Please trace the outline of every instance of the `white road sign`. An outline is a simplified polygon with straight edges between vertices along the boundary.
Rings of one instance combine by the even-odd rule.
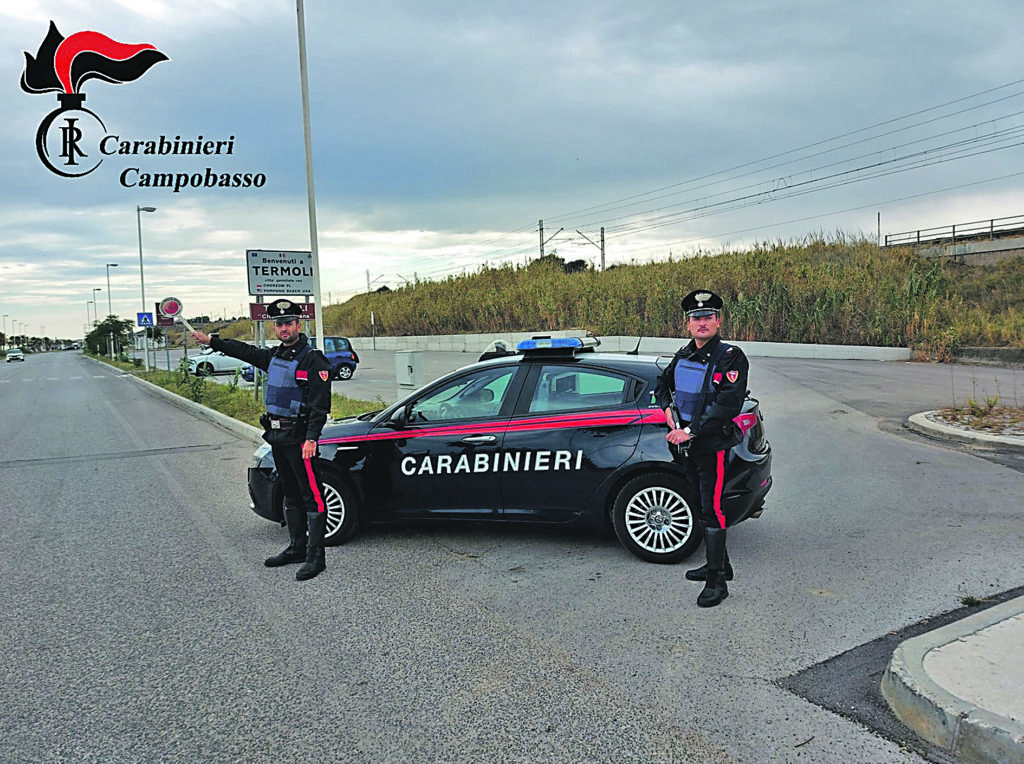
[[[314,293],[314,275],[312,255],[311,251],[291,251],[247,250],[246,255],[249,294],[254,296],[265,295],[308,295]]]

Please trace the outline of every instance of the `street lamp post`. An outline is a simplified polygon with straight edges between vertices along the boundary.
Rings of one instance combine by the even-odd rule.
[[[110,278],[109,267],[118,267],[118,263],[107,263],[106,266],[107,290],[108,292],[108,315],[112,315],[112,306],[110,284]]]
[[[93,326],[99,323],[98,320],[98,304],[96,301],[96,292],[103,291],[102,288],[93,288],[92,291],[93,295],[94,315],[94,322]]]
[[[108,294],[108,316],[112,315],[112,301],[110,285],[110,280],[109,267],[118,267],[118,263],[107,263],[106,266],[107,288]],[[108,349],[111,359],[114,355],[114,346],[113,333],[111,333],[108,338]]]
[[[6,318],[10,315],[8,314],[3,314],[3,325],[4,345],[5,349],[7,345],[6,322]]]
[[[140,279],[142,303],[142,313],[146,312],[146,302],[144,282],[143,257],[143,252],[141,228],[141,212],[151,213],[156,211],[156,207],[146,206],[137,206],[137,217],[140,267]],[[149,340],[148,327],[143,327],[144,331],[144,337],[145,369],[148,373],[150,369],[149,362]]]

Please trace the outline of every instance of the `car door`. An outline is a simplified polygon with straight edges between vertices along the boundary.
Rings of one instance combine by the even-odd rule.
[[[624,372],[574,363],[553,361],[533,364],[514,416],[507,427],[503,447],[505,464],[501,476],[503,511],[508,519],[561,522],[572,520],[587,508],[589,498],[601,483],[633,455],[640,437],[643,418],[635,399],[647,383]]]
[[[381,517],[403,518],[432,517],[452,517],[474,519],[496,518],[500,510],[500,454],[504,433],[525,374],[518,364],[475,368],[445,379],[423,391],[410,401],[396,415],[400,420],[379,424],[371,438],[376,444],[364,479],[367,501]]]

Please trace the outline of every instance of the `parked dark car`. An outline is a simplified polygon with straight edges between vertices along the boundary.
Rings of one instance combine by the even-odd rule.
[[[358,355],[347,338],[339,336],[330,336],[325,338],[325,346],[323,351],[333,368],[334,379],[347,380],[352,377],[359,363]],[[245,381],[254,382],[254,368],[250,365],[242,366],[241,375]],[[317,338],[311,338],[311,343],[314,347],[318,346]]]
[[[339,336],[327,336],[324,341],[323,352],[333,367],[335,377],[340,380],[346,380],[352,377],[360,360],[348,338]],[[313,341],[316,344],[315,337]]]
[[[434,519],[571,524],[593,528],[612,527],[626,549],[644,560],[660,563],[678,563],[699,548],[701,535],[691,502],[692,490],[665,443],[665,420],[652,395],[657,377],[670,361],[667,357],[598,353],[576,338],[540,339],[522,342],[517,353],[469,365],[444,376],[384,410],[327,424],[319,441],[319,465],[326,495],[328,543],[339,543],[353,535],[359,523],[396,523]],[[771,452],[757,400],[748,397],[737,421],[744,435],[729,455],[723,506],[729,526],[761,514],[771,483]],[[258,449],[247,475],[254,512],[269,520],[282,522],[282,494],[269,446]]]

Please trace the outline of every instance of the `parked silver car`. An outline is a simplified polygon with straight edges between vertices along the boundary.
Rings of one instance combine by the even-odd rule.
[[[207,347],[201,353],[187,357],[189,372],[198,376],[205,376],[222,373],[234,373],[235,370],[247,365],[242,361]]]

